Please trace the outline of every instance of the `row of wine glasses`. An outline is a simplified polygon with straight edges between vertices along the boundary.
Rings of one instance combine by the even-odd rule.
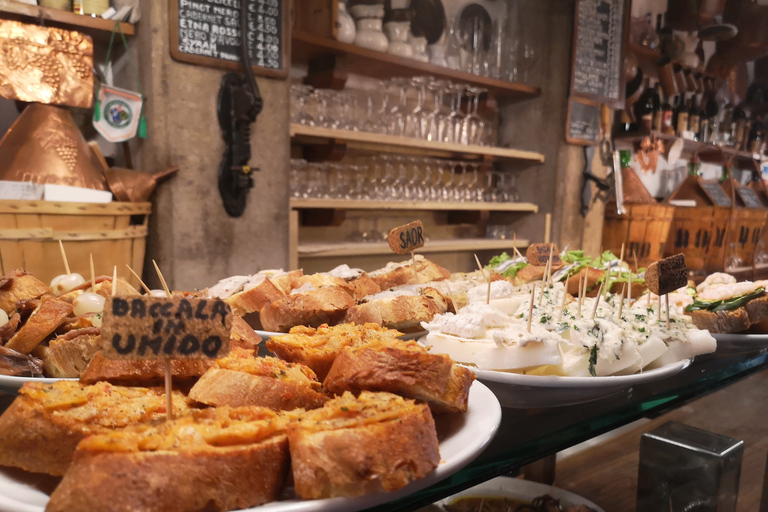
[[[292,197],[299,198],[332,199],[424,201],[445,202],[510,202],[519,200],[514,175],[496,171],[481,170],[481,163],[464,161],[393,155],[381,155],[358,163],[346,163],[326,162],[311,163],[298,159],[291,159],[290,181]]]
[[[481,88],[468,86],[428,77],[398,78],[380,82],[378,89],[368,90],[347,89],[340,91],[328,89],[316,89],[306,85],[293,84],[291,88],[291,122],[304,125],[416,138],[432,141],[470,145],[492,145],[495,135],[492,124],[479,113],[480,97],[488,91]]]

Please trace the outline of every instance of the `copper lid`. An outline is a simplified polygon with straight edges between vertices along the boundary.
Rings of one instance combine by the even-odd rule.
[[[101,190],[107,190],[106,182],[101,165],[72,119],[68,110],[55,106],[33,103],[27,107],[0,141],[0,180],[31,182],[38,184],[51,184],[66,185]]]

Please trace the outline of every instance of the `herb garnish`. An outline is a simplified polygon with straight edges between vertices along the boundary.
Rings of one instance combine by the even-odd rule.
[[[589,364],[589,371],[590,375],[594,377],[596,376],[595,367],[597,363],[598,350],[600,350],[596,344],[592,346],[590,351]]]

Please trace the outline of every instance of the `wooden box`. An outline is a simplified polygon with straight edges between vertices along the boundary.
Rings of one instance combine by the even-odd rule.
[[[734,200],[734,208],[731,214],[725,251],[725,271],[734,275],[741,279],[753,280],[754,276],[755,257],[765,223],[768,216],[768,211],[751,188],[743,186],[732,178],[725,181],[722,185],[724,192]]]
[[[618,215],[615,202],[606,204],[603,232],[603,247],[618,255],[623,243],[625,248],[625,261],[633,265],[636,257],[638,267],[646,267],[651,263],[664,257],[665,246],[675,210],[673,206],[662,204],[626,204],[627,213],[623,215]]]
[[[116,202],[105,204],[73,203],[41,201],[0,200],[0,265],[3,275],[18,267],[29,272],[48,284],[55,276],[66,273],[57,240],[63,241],[72,273],[80,273],[85,279],[90,279],[89,254],[93,254],[96,275],[112,275],[114,265],[118,267],[118,275],[125,278],[138,289],[139,283],[126,269],[126,263],[140,274],[143,267],[146,244],[148,218],[151,211],[151,203],[138,203]]]

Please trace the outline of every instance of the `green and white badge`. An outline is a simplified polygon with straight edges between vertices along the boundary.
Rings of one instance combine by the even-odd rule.
[[[143,98],[140,93],[102,84],[99,89],[95,107],[98,111],[94,113],[93,124],[97,131],[109,142],[120,142],[132,139],[136,136],[142,111]]]

